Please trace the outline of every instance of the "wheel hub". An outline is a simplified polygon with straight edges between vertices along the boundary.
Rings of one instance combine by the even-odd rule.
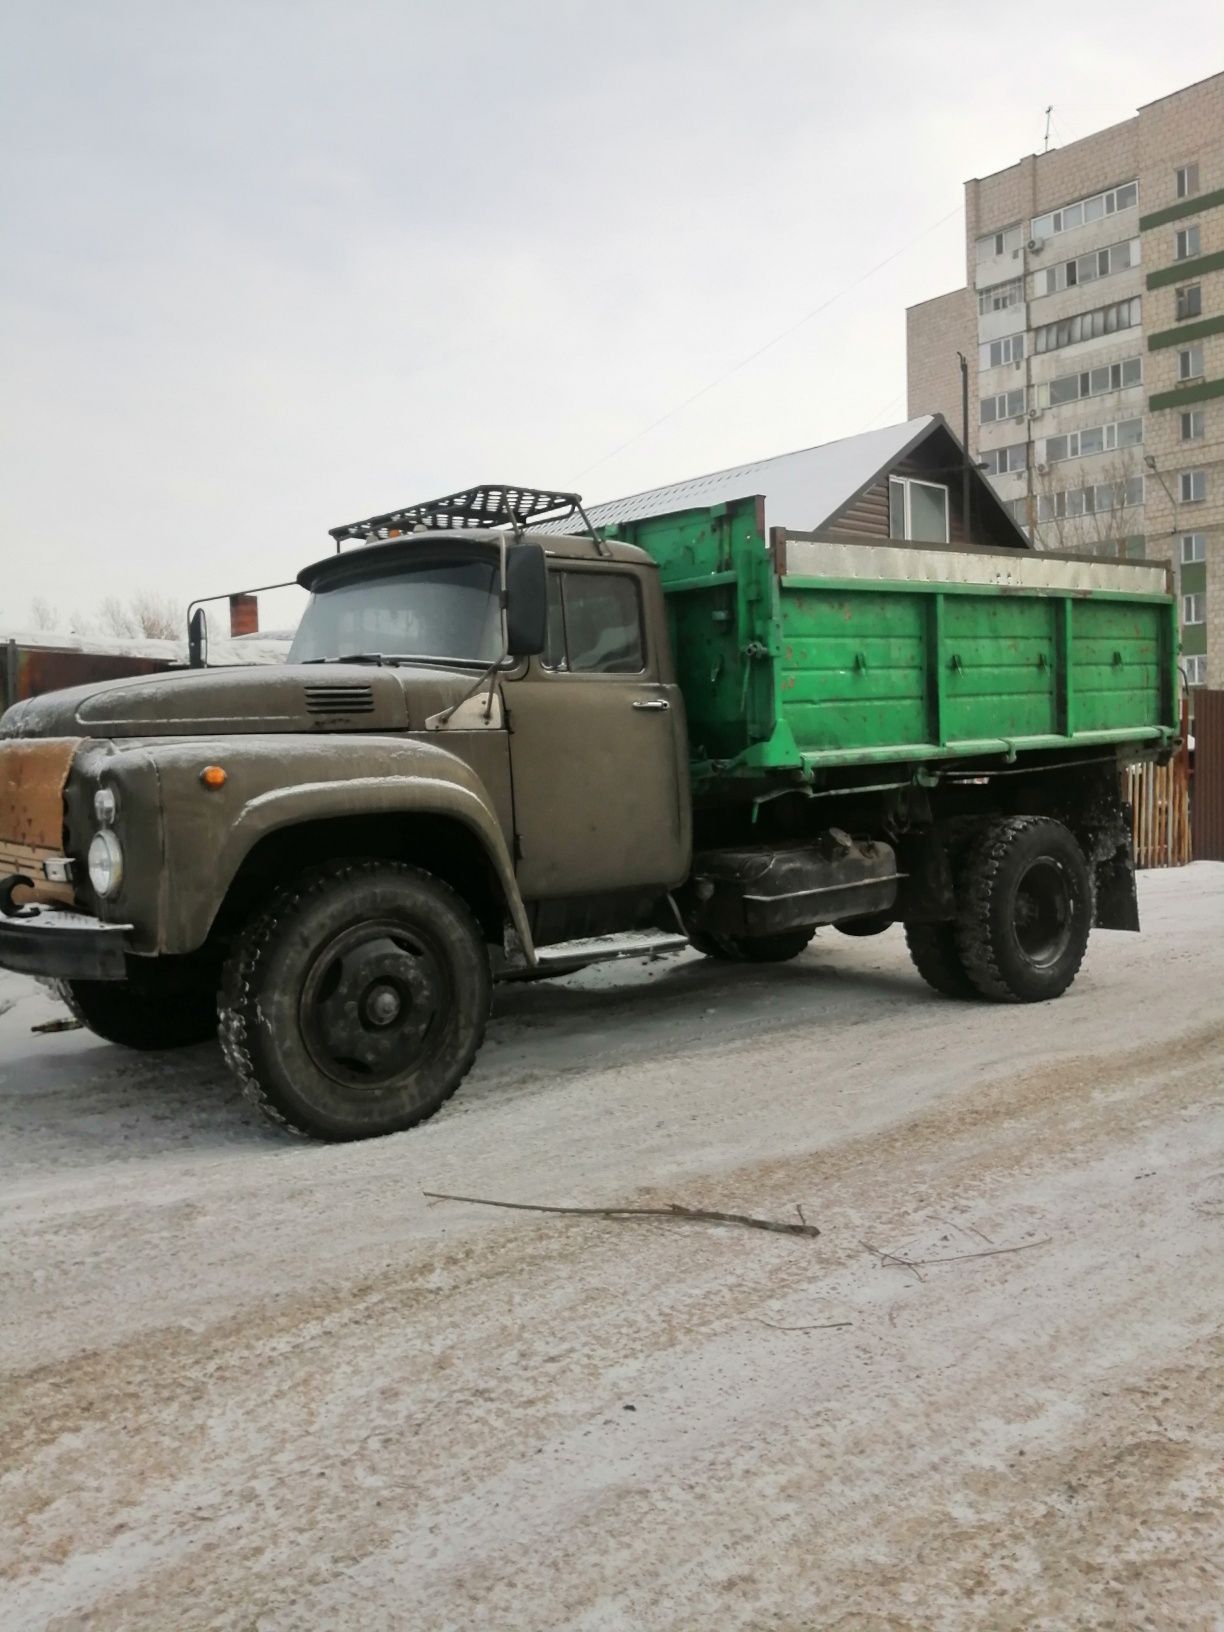
[[[374,1088],[404,1077],[428,1051],[429,1039],[447,1002],[447,990],[441,962],[426,942],[395,925],[367,924],[342,933],[319,953],[304,983],[300,1003],[303,1036],[318,1067],[339,1081]]]
[[[1073,904],[1071,884],[1064,870],[1053,859],[1043,858],[1034,863],[1019,879],[1013,911],[1013,920],[1017,939],[1026,956],[1036,965],[1047,966],[1057,962],[1064,952],[1071,938],[1073,923]]]

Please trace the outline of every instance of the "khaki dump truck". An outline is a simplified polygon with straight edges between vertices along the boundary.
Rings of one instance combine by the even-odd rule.
[[[18,704],[0,725],[0,965],[58,980],[75,1013],[100,1036],[133,1048],[172,1047],[218,1034],[231,1071],[273,1120],[319,1138],[350,1139],[411,1128],[453,1094],[481,1047],[494,979],[536,976],[642,945],[684,945],[727,963],[772,964],[801,954],[818,925],[867,936],[901,922],[917,972],[947,999],[1031,1002],[1058,997],[1076,976],[1092,926],[1135,931],[1139,922],[1119,764],[1169,752],[1177,731],[1175,608],[1164,568],[942,545],[843,542],[766,527],[754,497],[593,529],[574,495],[487,486],[334,530],[338,551],[301,572],[310,600],[284,667],[211,669],[75,688]]]

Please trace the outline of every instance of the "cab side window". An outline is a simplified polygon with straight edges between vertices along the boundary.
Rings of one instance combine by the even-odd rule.
[[[547,667],[573,672],[640,673],[645,669],[645,650],[640,599],[636,580],[631,575],[598,572],[554,571],[549,576],[549,609],[548,636],[542,660]]]

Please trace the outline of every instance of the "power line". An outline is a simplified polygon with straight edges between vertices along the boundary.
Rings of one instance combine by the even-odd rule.
[[[636,432],[609,452],[579,471],[575,480],[580,479],[617,456],[627,448],[682,412],[695,401],[712,391],[804,326],[884,268],[901,257],[922,240],[960,212],[961,204],[920,231],[916,236],[809,311],[658,418]]]

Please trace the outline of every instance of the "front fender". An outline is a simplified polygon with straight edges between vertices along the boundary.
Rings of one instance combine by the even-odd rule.
[[[293,739],[283,736],[149,746],[159,779],[164,851],[157,951],[172,953],[193,951],[203,943],[238,871],[257,843],[271,833],[305,823],[344,817],[398,814],[431,815],[460,821],[477,838],[495,872],[514,928],[533,959],[532,943],[506,835],[493,794],[474,767],[445,747],[419,738],[339,737]],[[224,786],[215,791],[202,787],[199,772],[208,763],[219,763],[228,773]]]

